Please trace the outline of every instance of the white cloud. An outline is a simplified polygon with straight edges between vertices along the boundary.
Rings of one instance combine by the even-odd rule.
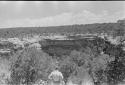
[[[125,18],[124,14],[125,16],[125,14],[121,13],[117,13],[117,11],[115,14],[111,15],[106,10],[98,14],[96,14],[86,10],[81,11],[83,12],[75,13],[71,12],[67,13],[64,13],[59,15],[48,17],[37,19],[32,19],[26,18],[28,19],[21,19],[11,20],[5,21],[2,25],[1,23],[1,27],[25,27],[40,26],[55,26],[64,25],[79,24],[87,24],[96,23],[111,22],[115,22],[119,19]]]

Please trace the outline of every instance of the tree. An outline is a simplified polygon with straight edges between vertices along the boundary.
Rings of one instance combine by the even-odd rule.
[[[95,84],[96,85],[100,84],[102,82],[107,82],[106,79],[107,78],[105,72],[106,69],[108,64],[112,61],[114,61],[115,57],[110,57],[109,55],[105,54],[101,54],[95,55],[94,51],[89,48],[87,48],[86,51],[82,52],[75,51],[71,52],[71,59],[78,67],[82,67],[87,70],[89,74],[93,80],[93,81]],[[102,75],[101,73],[102,71]]]
[[[107,77],[105,72],[107,69],[108,64],[116,59],[114,57],[110,57],[110,56],[106,54],[102,54],[102,55],[97,56],[99,57],[93,58],[93,60],[89,62],[90,66],[90,70],[89,70],[92,77],[93,77],[94,81],[97,85],[100,85],[102,83],[106,83],[107,81]]]
[[[61,72],[62,72],[64,77],[64,81],[67,82],[67,80],[75,70],[76,69],[76,65],[72,62],[69,56],[67,56],[67,57],[58,63],[60,63],[59,67],[61,68],[59,68]]]
[[[107,80],[109,81],[106,81],[110,84],[108,85],[116,85],[124,80],[122,79],[125,79],[125,68],[123,67],[125,67],[123,63],[122,62],[118,62],[117,60],[110,62],[107,68],[107,72],[106,70],[107,76]]]
[[[69,82],[71,81],[76,84],[81,85],[93,85],[93,83],[92,79],[89,74],[87,70],[83,67],[82,66],[80,67],[76,67],[76,70],[72,73],[70,77],[68,78]]]
[[[49,71],[52,71],[49,69],[53,69],[51,68],[51,64],[52,60],[50,56],[45,53],[41,51],[36,49],[37,48],[26,48],[26,49],[21,52],[22,53],[15,54],[15,58],[14,56],[11,60],[12,60],[11,76],[12,82],[10,83],[15,84],[23,83],[29,85],[27,84],[33,83],[38,79],[40,79],[38,78],[47,79],[47,77],[49,73]]]
[[[83,53],[75,50],[73,50],[70,55],[71,60],[76,64],[79,66],[82,66],[84,64],[84,60]]]
[[[10,69],[10,62],[6,59],[4,59],[0,57],[0,70],[1,68],[0,73],[0,84],[3,85],[7,85],[10,79],[10,73],[11,73],[9,69]]]
[[[114,30],[114,37],[119,36],[124,36],[124,31],[125,33],[124,26],[125,26],[124,23],[120,23],[117,25],[117,29]]]

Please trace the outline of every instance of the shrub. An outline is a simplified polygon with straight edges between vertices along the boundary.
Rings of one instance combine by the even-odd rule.
[[[36,49],[37,48],[28,48],[24,49],[21,53],[15,54],[15,56],[10,60],[12,60],[11,77],[12,81],[11,82],[12,84],[16,84],[23,83],[29,85],[27,84],[33,83],[38,79],[40,78],[45,79],[47,79],[48,74],[51,68],[51,61],[52,61],[50,56],[49,56],[45,53],[41,51]]]

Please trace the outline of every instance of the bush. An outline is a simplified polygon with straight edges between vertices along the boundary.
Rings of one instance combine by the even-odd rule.
[[[11,75],[11,79],[12,79],[11,83],[13,84],[17,84],[21,83],[25,84],[29,85],[27,84],[34,83],[37,79],[41,78],[42,79],[47,79],[47,77],[49,73],[50,69],[52,69],[51,65],[51,61],[52,61],[51,57],[49,56],[45,53],[41,51],[36,49],[37,48],[28,48],[24,49],[21,53],[14,54],[16,55],[11,59],[12,63],[10,64],[12,65],[11,72],[12,70]]]
[[[68,78],[72,75],[73,71],[74,73],[76,69],[76,64],[75,66],[74,61],[73,63],[68,55],[64,60],[60,62],[60,70],[63,74],[65,82],[66,82]]]
[[[7,85],[10,79],[10,72],[11,74],[10,69],[10,65],[8,60],[1,58],[0,59],[0,84],[2,84]]]

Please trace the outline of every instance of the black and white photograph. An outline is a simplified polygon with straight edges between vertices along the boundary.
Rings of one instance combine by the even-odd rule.
[[[0,1],[0,85],[125,85],[125,1],[9,1],[3,0],[5,1]]]

